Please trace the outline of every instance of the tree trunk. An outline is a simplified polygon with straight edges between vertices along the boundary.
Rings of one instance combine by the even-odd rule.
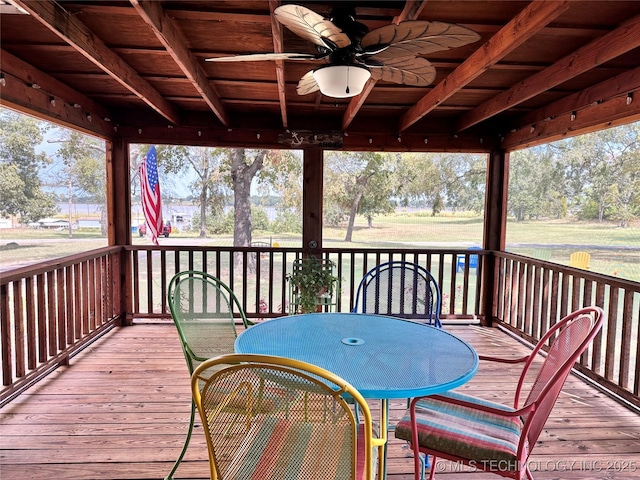
[[[601,223],[603,222],[605,207],[604,203],[600,203],[599,205],[598,212],[598,219],[599,223]]]
[[[251,242],[252,229],[251,214],[251,203],[250,198],[252,181],[257,172],[262,168],[263,162],[267,152],[266,150],[259,151],[254,160],[249,165],[246,160],[246,149],[230,149],[231,177],[233,182],[234,200],[234,246],[250,246]],[[248,266],[249,271],[255,271],[255,259],[253,255],[248,255]],[[234,264],[238,266],[241,259],[240,255],[234,258]]]
[[[206,188],[203,188],[200,194],[200,232],[199,237],[202,238],[206,237],[206,218],[207,196],[207,192]]]
[[[362,193],[361,191],[356,194],[353,200],[349,217],[347,229],[345,238],[345,242],[352,242],[352,236],[355,219],[359,203],[362,197]]]

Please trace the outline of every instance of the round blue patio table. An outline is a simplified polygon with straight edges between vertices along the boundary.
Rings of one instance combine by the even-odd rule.
[[[381,436],[387,439],[387,423],[388,399],[409,398],[443,392],[464,384],[474,376],[478,367],[478,356],[474,349],[464,341],[442,329],[393,317],[358,313],[313,313],[281,317],[252,326],[239,335],[235,343],[235,352],[283,356],[307,362],[335,373],[353,385],[365,398],[382,400],[380,424],[384,427]],[[381,451],[379,467],[384,476],[384,452]]]

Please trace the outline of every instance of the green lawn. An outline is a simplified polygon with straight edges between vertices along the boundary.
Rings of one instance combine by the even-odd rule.
[[[553,220],[519,222],[509,221],[507,228],[507,250],[513,253],[534,256],[537,250],[545,249],[550,251],[552,262],[568,265],[570,253],[581,250],[591,253],[591,271],[607,274],[640,282],[640,222],[628,228],[620,228],[613,224],[606,224]],[[471,245],[480,245],[482,240],[482,217],[461,214],[452,214],[434,217],[426,214],[398,213],[394,215],[381,216],[374,219],[372,228],[368,227],[366,219],[358,218],[355,225],[352,242],[348,244],[344,242],[345,228],[324,228],[324,246],[331,247],[410,248],[414,246],[466,248]],[[68,239],[68,232],[25,229],[0,230],[0,268],[5,269],[24,264],[41,261],[106,246],[106,239],[94,231],[75,231],[72,239]],[[181,232],[171,236],[171,240],[183,239],[191,244],[197,242],[206,245],[231,245],[232,237],[228,235],[208,238],[200,240],[194,232]],[[300,235],[295,234],[286,235],[263,232],[255,232],[254,240],[270,239],[281,246],[296,247],[301,246]],[[149,240],[133,235],[133,244],[149,244]]]

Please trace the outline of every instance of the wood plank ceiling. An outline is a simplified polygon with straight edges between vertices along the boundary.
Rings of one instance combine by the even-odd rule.
[[[408,20],[449,22],[465,26],[481,35],[477,42],[423,55],[437,70],[433,84],[419,87],[370,79],[359,96],[342,99],[329,98],[318,92],[299,96],[296,91],[297,82],[306,73],[322,64],[324,60],[207,63],[203,59],[251,53],[297,52],[315,54],[314,46],[276,21],[273,12],[283,1],[150,1],[9,0],[28,14],[0,13],[0,92],[2,104],[109,138],[117,134],[146,141],[278,147],[292,145],[291,132],[308,139],[339,138],[338,146],[354,149],[487,151],[495,147],[511,150],[640,119],[640,1],[570,0],[548,1],[448,0],[353,2],[358,20],[371,29]],[[328,18],[337,2],[296,2]]]

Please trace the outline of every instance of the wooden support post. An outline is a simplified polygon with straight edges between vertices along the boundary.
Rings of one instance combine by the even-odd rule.
[[[129,166],[129,143],[121,137],[114,137],[111,141],[107,141],[107,203],[108,237],[109,245],[131,245],[131,198]],[[119,268],[117,272],[113,272],[114,290],[120,293],[114,297],[119,298],[119,310],[122,325],[131,325],[132,322],[127,313],[132,311],[131,282],[131,270],[130,257],[127,251],[123,250],[120,255]]]
[[[509,154],[502,150],[490,152],[487,171],[485,216],[483,238],[483,249],[494,251],[505,251],[508,177]],[[499,277],[498,273],[499,261],[491,254],[486,259],[482,273],[482,304],[481,309],[484,315],[483,325],[491,327],[495,314],[495,303],[496,282]]]
[[[303,222],[302,245],[304,255],[315,254],[320,254],[322,250],[323,175],[323,149],[304,149],[303,166]]]

